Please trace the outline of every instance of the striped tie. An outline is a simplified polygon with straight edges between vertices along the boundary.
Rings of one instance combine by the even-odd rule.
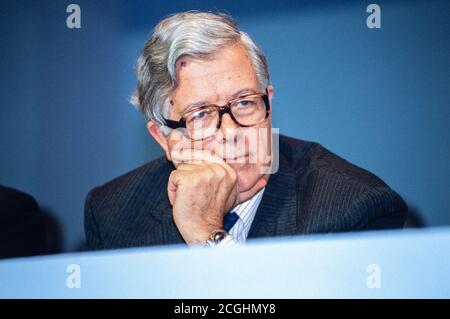
[[[223,225],[226,232],[229,232],[239,218],[239,217],[234,211],[227,213],[224,217]]]

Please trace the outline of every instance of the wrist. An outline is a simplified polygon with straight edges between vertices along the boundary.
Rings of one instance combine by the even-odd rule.
[[[230,235],[224,230],[222,229],[215,229],[217,230],[213,230],[209,236],[208,240],[205,241],[204,244],[205,247],[214,247],[218,245]]]
[[[211,236],[213,232],[217,230],[221,230],[223,226],[222,224],[213,225],[209,224],[205,224],[201,222],[190,221],[189,223],[181,225],[177,225],[178,228],[186,243],[191,244],[203,244],[206,240],[211,240]]]

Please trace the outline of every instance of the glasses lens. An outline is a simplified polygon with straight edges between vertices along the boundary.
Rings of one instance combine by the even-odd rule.
[[[217,107],[213,106],[206,106],[190,111],[185,117],[186,126],[189,136],[193,140],[199,140],[206,139],[216,134],[219,120],[219,113]],[[266,116],[266,107],[263,97],[259,95],[250,95],[233,101],[230,105],[230,108],[234,118],[240,125],[249,126],[258,124],[264,120]]]
[[[266,109],[264,101],[262,97],[257,95],[252,96],[244,97],[235,101],[231,105],[231,109],[232,113],[236,120],[239,124],[248,126],[255,125],[259,123],[265,119],[266,113]]]
[[[217,130],[217,126],[219,118],[219,115],[217,109],[213,107],[203,107],[205,108],[200,108],[189,113],[186,117],[186,127],[188,130],[191,139],[196,140],[205,139],[215,134]]]

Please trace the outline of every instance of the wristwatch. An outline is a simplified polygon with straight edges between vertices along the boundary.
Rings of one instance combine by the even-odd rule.
[[[228,236],[228,233],[224,230],[220,229],[212,232],[209,238],[210,239],[206,241],[204,245],[206,247],[213,247],[217,246],[220,242]]]

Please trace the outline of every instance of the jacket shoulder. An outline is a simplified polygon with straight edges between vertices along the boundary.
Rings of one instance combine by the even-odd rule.
[[[159,184],[162,180],[166,178],[171,169],[171,164],[167,161],[165,157],[160,157],[137,168],[111,180],[100,186],[95,187],[89,192],[88,196],[93,201],[101,203],[102,202],[115,202],[115,200],[123,200],[124,192],[131,196],[137,192],[141,191],[143,187],[146,188]]]
[[[327,175],[327,174],[339,176],[350,182],[360,183],[361,185],[386,186],[386,184],[378,177],[372,173],[364,169],[353,164],[332,152],[320,144],[316,142],[307,141],[285,136],[280,136],[280,145],[281,161],[288,163],[289,169],[294,170],[298,174],[314,174]]]
[[[86,197],[85,206],[85,217],[84,221],[86,240],[85,249],[99,249],[125,247],[140,246],[140,234],[147,234],[155,225],[156,220],[150,213],[162,202],[167,201],[166,185],[168,177],[172,169],[171,163],[167,161],[165,157],[160,157],[148,163],[91,190]]]
[[[295,173],[297,181],[298,204],[300,208],[301,227],[304,232],[318,232],[341,231],[402,227],[408,209],[403,199],[382,180],[374,174],[342,158],[318,143],[298,140],[290,138],[283,140],[283,146],[280,138],[280,148],[289,158],[290,167]]]

